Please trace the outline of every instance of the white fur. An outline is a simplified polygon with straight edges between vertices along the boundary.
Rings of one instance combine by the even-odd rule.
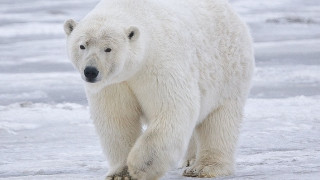
[[[254,62],[251,38],[246,26],[233,11],[227,1],[221,0],[162,0],[102,0],[85,18],[78,23],[70,20],[65,23],[65,30],[68,37],[68,47],[69,57],[84,79],[83,71],[86,66],[94,66],[99,70],[98,81],[94,83],[85,83],[86,91],[92,116],[104,150],[110,164],[107,179],[123,177],[130,177],[142,180],[158,179],[171,167],[176,164],[187,150],[191,136],[193,137],[186,155],[185,160],[189,166],[184,172],[184,176],[213,177],[228,175],[233,173],[234,155],[243,109],[250,87],[250,83],[254,66]],[[142,134],[141,125],[142,117],[147,120],[148,128]],[[85,50],[78,49],[80,44],[87,45]],[[129,40],[128,35],[135,30],[133,38]],[[112,48],[111,52],[103,52],[106,47]]]

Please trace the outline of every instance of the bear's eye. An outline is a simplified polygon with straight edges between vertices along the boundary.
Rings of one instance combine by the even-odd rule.
[[[111,52],[112,49],[111,48],[107,48],[106,47],[105,52]]]
[[[85,46],[84,45],[80,45],[80,49],[84,50],[85,48]]]

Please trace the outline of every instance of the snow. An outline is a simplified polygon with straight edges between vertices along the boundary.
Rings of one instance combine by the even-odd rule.
[[[81,79],[68,60],[65,49],[65,42],[62,25],[64,20],[70,18],[81,19],[99,0],[58,0],[52,1],[34,0],[30,1],[16,0],[1,0],[0,5],[0,144],[0,179],[10,179],[14,180],[27,179],[103,179],[108,167],[89,114]],[[217,179],[319,179],[320,175],[320,52],[320,2],[316,0],[282,0],[257,1],[253,0],[230,0],[233,6],[248,23],[255,40],[256,62],[257,66],[252,91],[246,107],[245,118],[242,126],[237,157],[237,166],[235,175]],[[161,180],[197,179],[182,177],[182,169],[175,168],[167,173]]]
[[[0,168],[0,177],[11,179],[86,179],[102,179],[107,169],[107,164],[102,153],[93,126],[89,118],[88,109],[86,105],[67,103],[53,105],[38,103],[18,103],[7,106],[0,106],[1,123],[0,130],[2,144],[0,148],[1,159]],[[224,179],[246,179],[250,178],[257,179],[303,179],[316,178],[320,173],[320,159],[319,155],[320,151],[320,126],[319,122],[320,118],[320,96],[310,97],[301,96],[281,99],[250,99],[247,104],[244,124],[242,128],[237,159],[237,170],[235,175]],[[182,179],[181,170],[177,169],[169,172],[163,179]]]

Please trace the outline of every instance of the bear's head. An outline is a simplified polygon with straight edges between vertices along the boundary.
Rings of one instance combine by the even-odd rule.
[[[125,27],[119,24],[111,23],[113,24],[108,24],[104,19],[84,20],[78,23],[71,19],[65,22],[64,26],[64,30],[67,36],[67,43],[68,55],[76,69],[80,72],[82,78],[88,87],[102,88],[108,85],[128,80],[132,76],[138,71],[142,64],[144,53],[144,49],[139,30],[136,26],[129,26]]]

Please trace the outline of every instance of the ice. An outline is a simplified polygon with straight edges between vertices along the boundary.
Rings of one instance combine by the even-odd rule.
[[[1,156],[0,171],[0,177],[12,179],[52,179],[56,178],[71,179],[102,179],[108,167],[99,145],[99,141],[89,117],[87,106],[69,103],[51,105],[38,103],[21,103],[0,107],[1,120],[0,125],[1,144],[0,152]],[[320,96],[308,97],[301,96],[292,98],[270,99],[250,99],[247,104],[244,123],[242,128],[237,159],[237,170],[234,176],[218,179],[280,179],[315,179],[319,175],[320,161],[319,153],[320,119]],[[163,179],[182,179],[181,169],[169,171]],[[4,132],[2,127],[8,127]]]
[[[0,146],[0,179],[22,180],[27,179],[37,180],[44,179],[103,179],[108,166],[90,117],[80,74],[73,68],[67,57],[65,47],[65,38],[62,25],[65,20],[71,18],[80,20],[99,0],[57,0],[53,1],[35,0],[0,0]],[[320,2],[316,0],[271,0],[267,1],[247,0],[229,0],[233,6],[248,23],[254,38],[257,65],[251,93],[245,111],[245,118],[241,130],[235,175],[219,179],[319,179],[320,175],[320,30]],[[167,173],[161,180],[195,179],[181,176],[183,170],[176,168]]]

